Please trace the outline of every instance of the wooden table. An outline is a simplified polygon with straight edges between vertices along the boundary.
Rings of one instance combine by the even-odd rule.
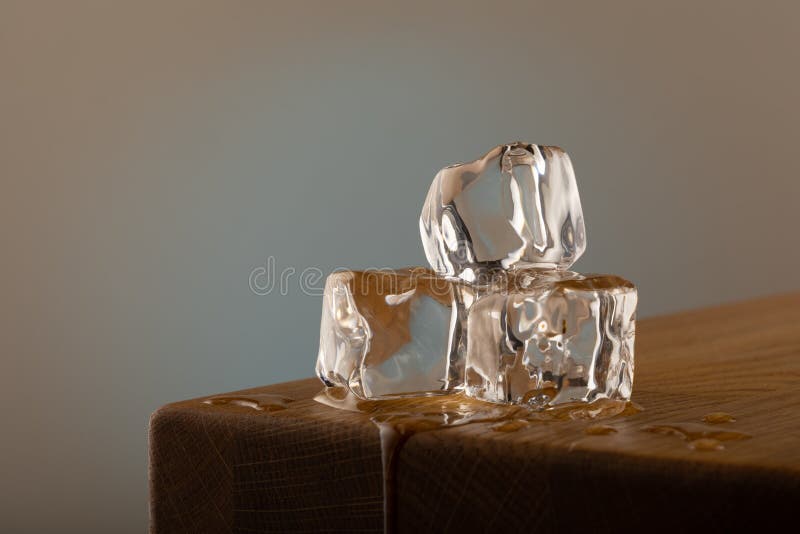
[[[637,324],[634,400],[646,409],[639,414],[602,421],[618,432],[601,436],[586,435],[587,421],[543,423],[512,433],[491,432],[485,423],[415,434],[398,453],[396,485],[397,499],[394,523],[399,532],[568,532],[580,529],[605,532],[693,531],[722,532],[736,528],[765,529],[785,523],[790,532],[800,508],[800,294],[791,294],[644,320]],[[152,532],[380,532],[383,528],[382,467],[378,430],[364,414],[335,410],[311,400],[322,387],[314,378],[240,392],[281,394],[297,399],[284,410],[269,412],[236,405],[206,405],[199,398],[167,405],[153,415],[150,427]],[[642,431],[648,425],[697,422],[710,412],[728,412],[737,421],[716,426],[752,435],[750,439],[724,442],[725,450],[705,452],[690,449],[682,438]]]

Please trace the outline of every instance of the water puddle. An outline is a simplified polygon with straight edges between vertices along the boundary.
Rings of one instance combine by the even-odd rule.
[[[736,420],[733,416],[727,413],[723,412],[713,412],[706,415],[702,418],[703,421],[710,424],[719,424],[735,422]]]
[[[723,450],[724,446],[721,441],[716,439],[706,438],[702,438],[697,440],[691,441],[688,443],[688,447],[693,450],[701,451],[706,452]]]
[[[272,394],[250,394],[241,396],[219,396],[206,399],[202,401],[204,404],[213,405],[233,405],[248,408],[259,411],[273,412],[286,409],[294,399],[285,396]]]

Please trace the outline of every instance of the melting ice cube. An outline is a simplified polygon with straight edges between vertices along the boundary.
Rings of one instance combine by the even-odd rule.
[[[427,259],[434,270],[443,275],[460,277],[471,282],[475,275],[489,269],[505,269],[528,267],[566,269],[580,257],[587,245],[581,205],[572,165],[568,155],[559,147],[517,142],[496,147],[474,162],[445,167],[437,174],[429,190],[420,218],[420,232]]]
[[[386,398],[447,392],[463,385],[464,363],[462,332],[465,320],[463,307],[458,304],[459,293],[454,283],[437,276],[428,269],[412,268],[397,270],[350,271],[332,273],[328,278],[324,292],[317,374],[327,384],[347,387],[360,398]]]
[[[480,288],[467,288],[464,299],[468,306],[466,368],[465,388],[467,395],[489,401],[505,403],[524,403],[540,406],[606,398],[626,400],[630,398],[633,378],[636,288],[627,280],[611,275],[583,275],[568,271],[531,271],[513,273],[502,286],[488,291]]]

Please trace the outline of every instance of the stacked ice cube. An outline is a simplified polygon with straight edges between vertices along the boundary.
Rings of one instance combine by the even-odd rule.
[[[487,401],[543,406],[574,402],[590,402],[599,398],[629,399],[633,380],[636,290],[632,283],[614,275],[583,275],[567,270],[585,250],[586,240],[581,204],[569,155],[559,148],[518,142],[496,147],[474,162],[446,167],[437,174],[429,190],[420,219],[420,230],[425,254],[433,270],[419,267],[397,270],[336,272],[328,277],[324,294],[317,373],[327,386],[344,386],[361,398],[388,398],[458,392]]]

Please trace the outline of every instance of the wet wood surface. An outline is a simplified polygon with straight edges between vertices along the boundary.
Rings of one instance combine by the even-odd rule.
[[[558,421],[533,424],[515,432],[497,432],[480,423],[412,435],[400,450],[396,466],[396,528],[400,532],[568,532],[584,528],[594,532],[724,532],[736,528],[763,528],[793,523],[800,494],[800,294],[790,294],[643,320],[637,323],[634,399],[645,411],[600,421]],[[207,397],[166,405],[152,416],[150,432],[151,531],[156,534],[184,532],[379,532],[383,530],[383,479],[379,433],[367,415],[333,409],[311,400],[322,385],[314,378],[236,392],[233,399],[266,399],[265,394],[291,397],[284,407],[233,402],[218,404],[203,403]],[[645,428],[704,422],[704,416],[722,411],[736,419],[707,427],[750,435],[749,439],[721,441],[722,450],[703,450],[676,434],[648,432]],[[586,430],[600,423],[613,428]]]

